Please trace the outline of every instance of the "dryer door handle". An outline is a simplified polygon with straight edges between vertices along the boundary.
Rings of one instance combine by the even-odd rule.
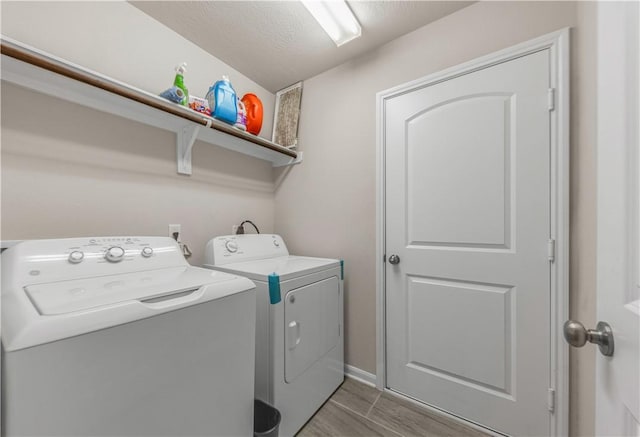
[[[291,321],[288,325],[288,346],[289,350],[295,349],[299,344],[301,340],[300,333],[300,323],[296,321]]]

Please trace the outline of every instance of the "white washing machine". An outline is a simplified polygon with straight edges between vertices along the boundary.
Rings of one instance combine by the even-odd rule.
[[[26,241],[7,249],[2,255],[2,435],[149,436],[250,436],[253,431],[255,308],[255,287],[249,279],[188,265],[175,241],[161,237],[98,237]]]
[[[255,282],[257,302],[256,345],[256,398],[275,406],[282,413],[280,435],[287,437],[295,434],[312,416],[344,380],[343,343],[343,263],[339,260],[289,255],[286,245],[280,236],[264,234],[218,236],[207,243],[205,258],[205,267],[244,276]]]

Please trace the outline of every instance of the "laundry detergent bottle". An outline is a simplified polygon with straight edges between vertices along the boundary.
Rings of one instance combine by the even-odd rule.
[[[232,125],[236,124],[237,118],[237,99],[236,94],[227,76],[223,76],[222,80],[217,81],[209,90],[206,96],[207,99],[212,112],[213,117]]]
[[[183,91],[184,97],[180,103],[180,104],[184,106],[188,106],[189,101],[189,97],[188,90],[184,83],[184,73],[186,72],[186,68],[187,64],[184,62],[176,67],[176,75],[174,81],[174,86],[178,88]]]
[[[233,126],[239,129],[245,131],[247,130],[247,114],[246,109],[244,103],[240,99],[236,97],[237,99],[237,121]]]
[[[263,106],[261,100],[254,94],[250,93],[243,96],[242,101],[246,109],[246,130],[255,135],[259,134],[262,126],[263,118]]]

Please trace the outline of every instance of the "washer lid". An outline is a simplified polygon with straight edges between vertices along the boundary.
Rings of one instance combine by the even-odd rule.
[[[287,256],[228,264],[221,266],[204,265],[205,267],[212,268],[240,275],[256,280],[266,281],[268,276],[274,273],[278,275],[281,281],[297,277],[340,266],[340,261],[335,259],[329,259],[289,255]]]
[[[232,298],[235,293],[253,292],[255,285],[249,279],[195,267],[189,266],[96,277],[35,284],[22,287],[2,287],[2,343],[6,353],[76,336],[158,315],[225,298]]]
[[[204,285],[219,282],[233,280],[233,276],[217,274],[207,270],[188,267],[177,267],[164,269],[146,271],[48,283],[29,285],[24,288],[31,301],[41,315],[52,315],[65,314],[133,300],[143,301],[160,297],[164,295],[196,290]]]

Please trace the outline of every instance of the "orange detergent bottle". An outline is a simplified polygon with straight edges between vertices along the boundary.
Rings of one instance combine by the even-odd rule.
[[[255,94],[250,93],[243,95],[242,102],[244,104],[246,111],[246,130],[254,135],[258,135],[261,129],[263,120],[263,105],[259,98]]]

